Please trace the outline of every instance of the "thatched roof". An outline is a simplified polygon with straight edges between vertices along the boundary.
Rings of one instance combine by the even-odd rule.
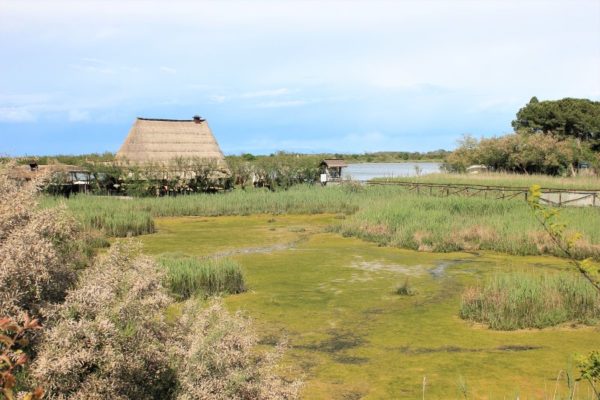
[[[224,156],[206,121],[198,116],[191,120],[181,120],[159,119],[137,118],[123,144],[115,157],[120,162],[126,162],[137,165],[144,164],[170,164],[177,158],[190,159],[203,159],[216,162],[219,167],[226,168]]]
[[[55,174],[64,174],[69,176],[65,178],[68,181],[73,181],[76,176],[72,174],[82,173],[89,174],[89,171],[79,166],[73,165],[63,164],[55,163],[57,164],[40,165],[33,169],[28,165],[16,165],[8,171],[8,178],[16,180],[31,180],[38,176],[43,175],[51,176]]]
[[[326,159],[322,161],[321,165],[324,165],[328,167],[328,168],[343,167],[347,167],[347,165],[345,161],[341,159]]]

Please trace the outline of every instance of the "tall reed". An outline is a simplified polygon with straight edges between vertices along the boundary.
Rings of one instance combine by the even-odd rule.
[[[159,263],[166,268],[166,283],[172,293],[181,299],[186,299],[195,296],[199,296],[208,297],[221,294],[236,294],[245,291],[245,283],[243,274],[240,265],[233,260],[224,258],[210,259],[201,259],[189,257],[174,257],[164,256],[159,259]]]
[[[127,200],[109,197],[75,196],[66,201],[67,206],[85,225],[102,230],[114,237],[154,232],[152,217],[241,215],[260,214],[294,214],[341,213],[349,216],[331,228],[345,235],[354,236],[388,245],[427,251],[492,250],[518,255],[547,254],[562,255],[532,217],[527,204],[522,200],[500,200],[453,196],[443,198],[417,195],[399,187],[363,187],[355,186],[321,187],[300,185],[285,191],[272,192],[261,190],[236,191],[220,194],[202,194],[163,198],[138,198]],[[600,257],[600,217],[597,208],[566,208],[561,215],[570,228],[582,232],[589,242],[578,244],[578,257]],[[62,201],[47,197],[46,203]]]
[[[482,286],[468,288],[463,294],[460,314],[462,318],[486,324],[492,329],[503,330],[510,330],[526,328],[543,328],[567,322],[590,324],[596,323],[600,317],[600,295],[589,283],[579,276],[573,273],[562,272],[551,274],[515,273],[496,275]]]

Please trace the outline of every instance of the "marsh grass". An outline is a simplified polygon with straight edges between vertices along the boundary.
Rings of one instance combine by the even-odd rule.
[[[350,214],[358,209],[358,199],[345,196],[342,190],[336,188],[323,190],[323,188],[299,185],[286,191],[272,192],[260,189],[244,191],[240,190],[219,194],[199,194],[174,197],[121,199],[123,198],[79,195],[66,200],[50,197],[44,198],[44,204],[47,208],[65,200],[68,207],[85,226],[100,230],[111,236],[120,237],[152,233],[155,231],[153,217],[242,215],[261,214],[310,214],[333,213]]]
[[[600,177],[591,175],[587,175],[571,177],[561,177],[538,174],[532,174],[528,175],[502,172],[489,172],[491,173],[473,174],[443,173],[428,174],[415,177],[409,177],[385,179],[380,179],[387,181],[418,182],[423,183],[446,184],[459,184],[482,185],[514,187],[528,188],[532,185],[537,184],[545,188],[573,189],[590,190],[600,190]]]
[[[127,200],[109,197],[75,196],[65,201],[69,209],[87,226],[101,230],[111,236],[136,235],[155,232],[153,218],[181,216],[227,216],[261,214],[279,215],[286,214],[314,214],[331,213],[340,216],[331,229],[347,236],[354,236],[382,244],[424,251],[460,251],[491,250],[518,255],[552,254],[562,256],[532,216],[527,203],[521,200],[500,200],[454,196],[442,198],[417,195],[400,187],[363,187],[357,191],[347,189],[344,185],[327,187],[299,185],[285,191],[272,192],[261,190],[238,190],[221,194],[205,194],[160,198],[138,198]],[[600,214],[593,208],[565,208],[561,214],[565,222],[570,228],[583,233],[587,241],[579,243],[576,252],[579,257],[594,257],[600,260]],[[47,197],[45,202],[50,205],[62,200]]]
[[[381,244],[422,251],[432,251],[441,252],[491,250],[516,255],[529,255],[550,254],[559,256],[563,255],[533,217],[527,203],[521,200],[498,200],[473,197],[437,197],[421,196],[396,190],[387,192],[382,191],[380,196],[373,196],[366,202],[361,204],[359,211],[334,226],[334,230],[346,236],[354,236]],[[600,258],[600,232],[597,228],[600,224],[600,215],[595,208],[565,208],[561,213],[564,222],[572,229],[583,233],[584,239],[577,243],[575,252],[579,258],[589,257]]]
[[[511,330],[527,328],[544,328],[567,322],[585,324],[595,324],[600,317],[600,296],[589,283],[576,274],[563,272],[551,274],[515,273],[494,276],[483,286],[469,288],[463,294],[460,314],[462,318],[486,324],[492,329],[501,330]]]
[[[208,259],[200,259],[191,257],[171,256],[165,255],[159,258],[159,262],[166,270],[166,285],[174,295],[181,299],[187,299],[195,296],[208,297],[223,294],[236,294],[246,291],[244,277],[240,265],[233,260],[224,258]]]

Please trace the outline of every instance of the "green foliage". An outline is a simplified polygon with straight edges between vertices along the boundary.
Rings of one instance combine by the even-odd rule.
[[[12,400],[16,398],[15,393],[17,386],[17,377],[19,372],[23,370],[28,362],[28,357],[25,350],[29,344],[28,336],[35,330],[40,330],[41,326],[37,319],[32,319],[25,315],[22,323],[7,317],[0,318],[0,399]],[[19,398],[29,400],[43,399],[44,391],[38,387],[32,392],[19,394]]]
[[[484,165],[494,171],[499,171],[532,174],[563,175],[572,174],[580,163],[597,163],[598,156],[592,152],[588,144],[578,142],[575,138],[569,137],[562,138],[557,136],[540,133],[533,133],[529,135],[510,134],[501,137],[485,138],[478,140],[471,137],[466,137],[459,143],[459,147],[447,157],[445,166],[447,170],[455,172],[465,172],[468,166],[478,164]]]
[[[518,111],[515,119],[512,123],[513,129],[525,133],[540,131],[544,133],[551,133],[559,136],[575,138],[584,141],[590,142],[596,150],[600,150],[600,102],[585,99],[565,98],[560,100],[539,102],[534,96],[529,103]]]
[[[593,351],[586,357],[580,357],[578,361],[578,366],[581,375],[580,379],[584,379],[588,381],[593,389],[596,396],[596,398],[600,399],[600,394],[599,390],[598,385],[600,385],[600,351]]]
[[[202,259],[187,257],[175,257],[166,255],[159,258],[159,263],[166,268],[166,285],[175,295],[181,299],[187,299],[194,296],[201,296],[206,297],[224,294],[236,294],[245,291],[244,277],[240,266],[234,261],[230,259]]]
[[[463,295],[460,313],[462,318],[487,324],[490,328],[500,330],[510,330],[526,328],[544,328],[566,322],[574,322],[586,324],[595,324],[600,316],[600,294],[583,279],[571,273],[560,273],[548,275],[539,275],[520,273],[512,273],[496,276],[490,280],[482,287],[468,289]]]

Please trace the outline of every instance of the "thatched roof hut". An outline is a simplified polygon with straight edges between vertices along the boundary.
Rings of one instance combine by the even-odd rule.
[[[220,169],[227,169],[224,156],[206,121],[196,115],[192,120],[185,120],[137,118],[130,130],[128,135],[116,156],[117,162],[138,165],[158,164],[167,165],[172,163],[177,159],[200,159],[212,162]]]
[[[88,184],[91,179],[90,172],[86,169],[79,166],[58,163],[45,165],[37,165],[37,163],[32,163],[28,165],[16,165],[8,171],[8,178],[19,181],[28,181],[40,176],[45,176],[49,179],[59,177],[62,184]]]

